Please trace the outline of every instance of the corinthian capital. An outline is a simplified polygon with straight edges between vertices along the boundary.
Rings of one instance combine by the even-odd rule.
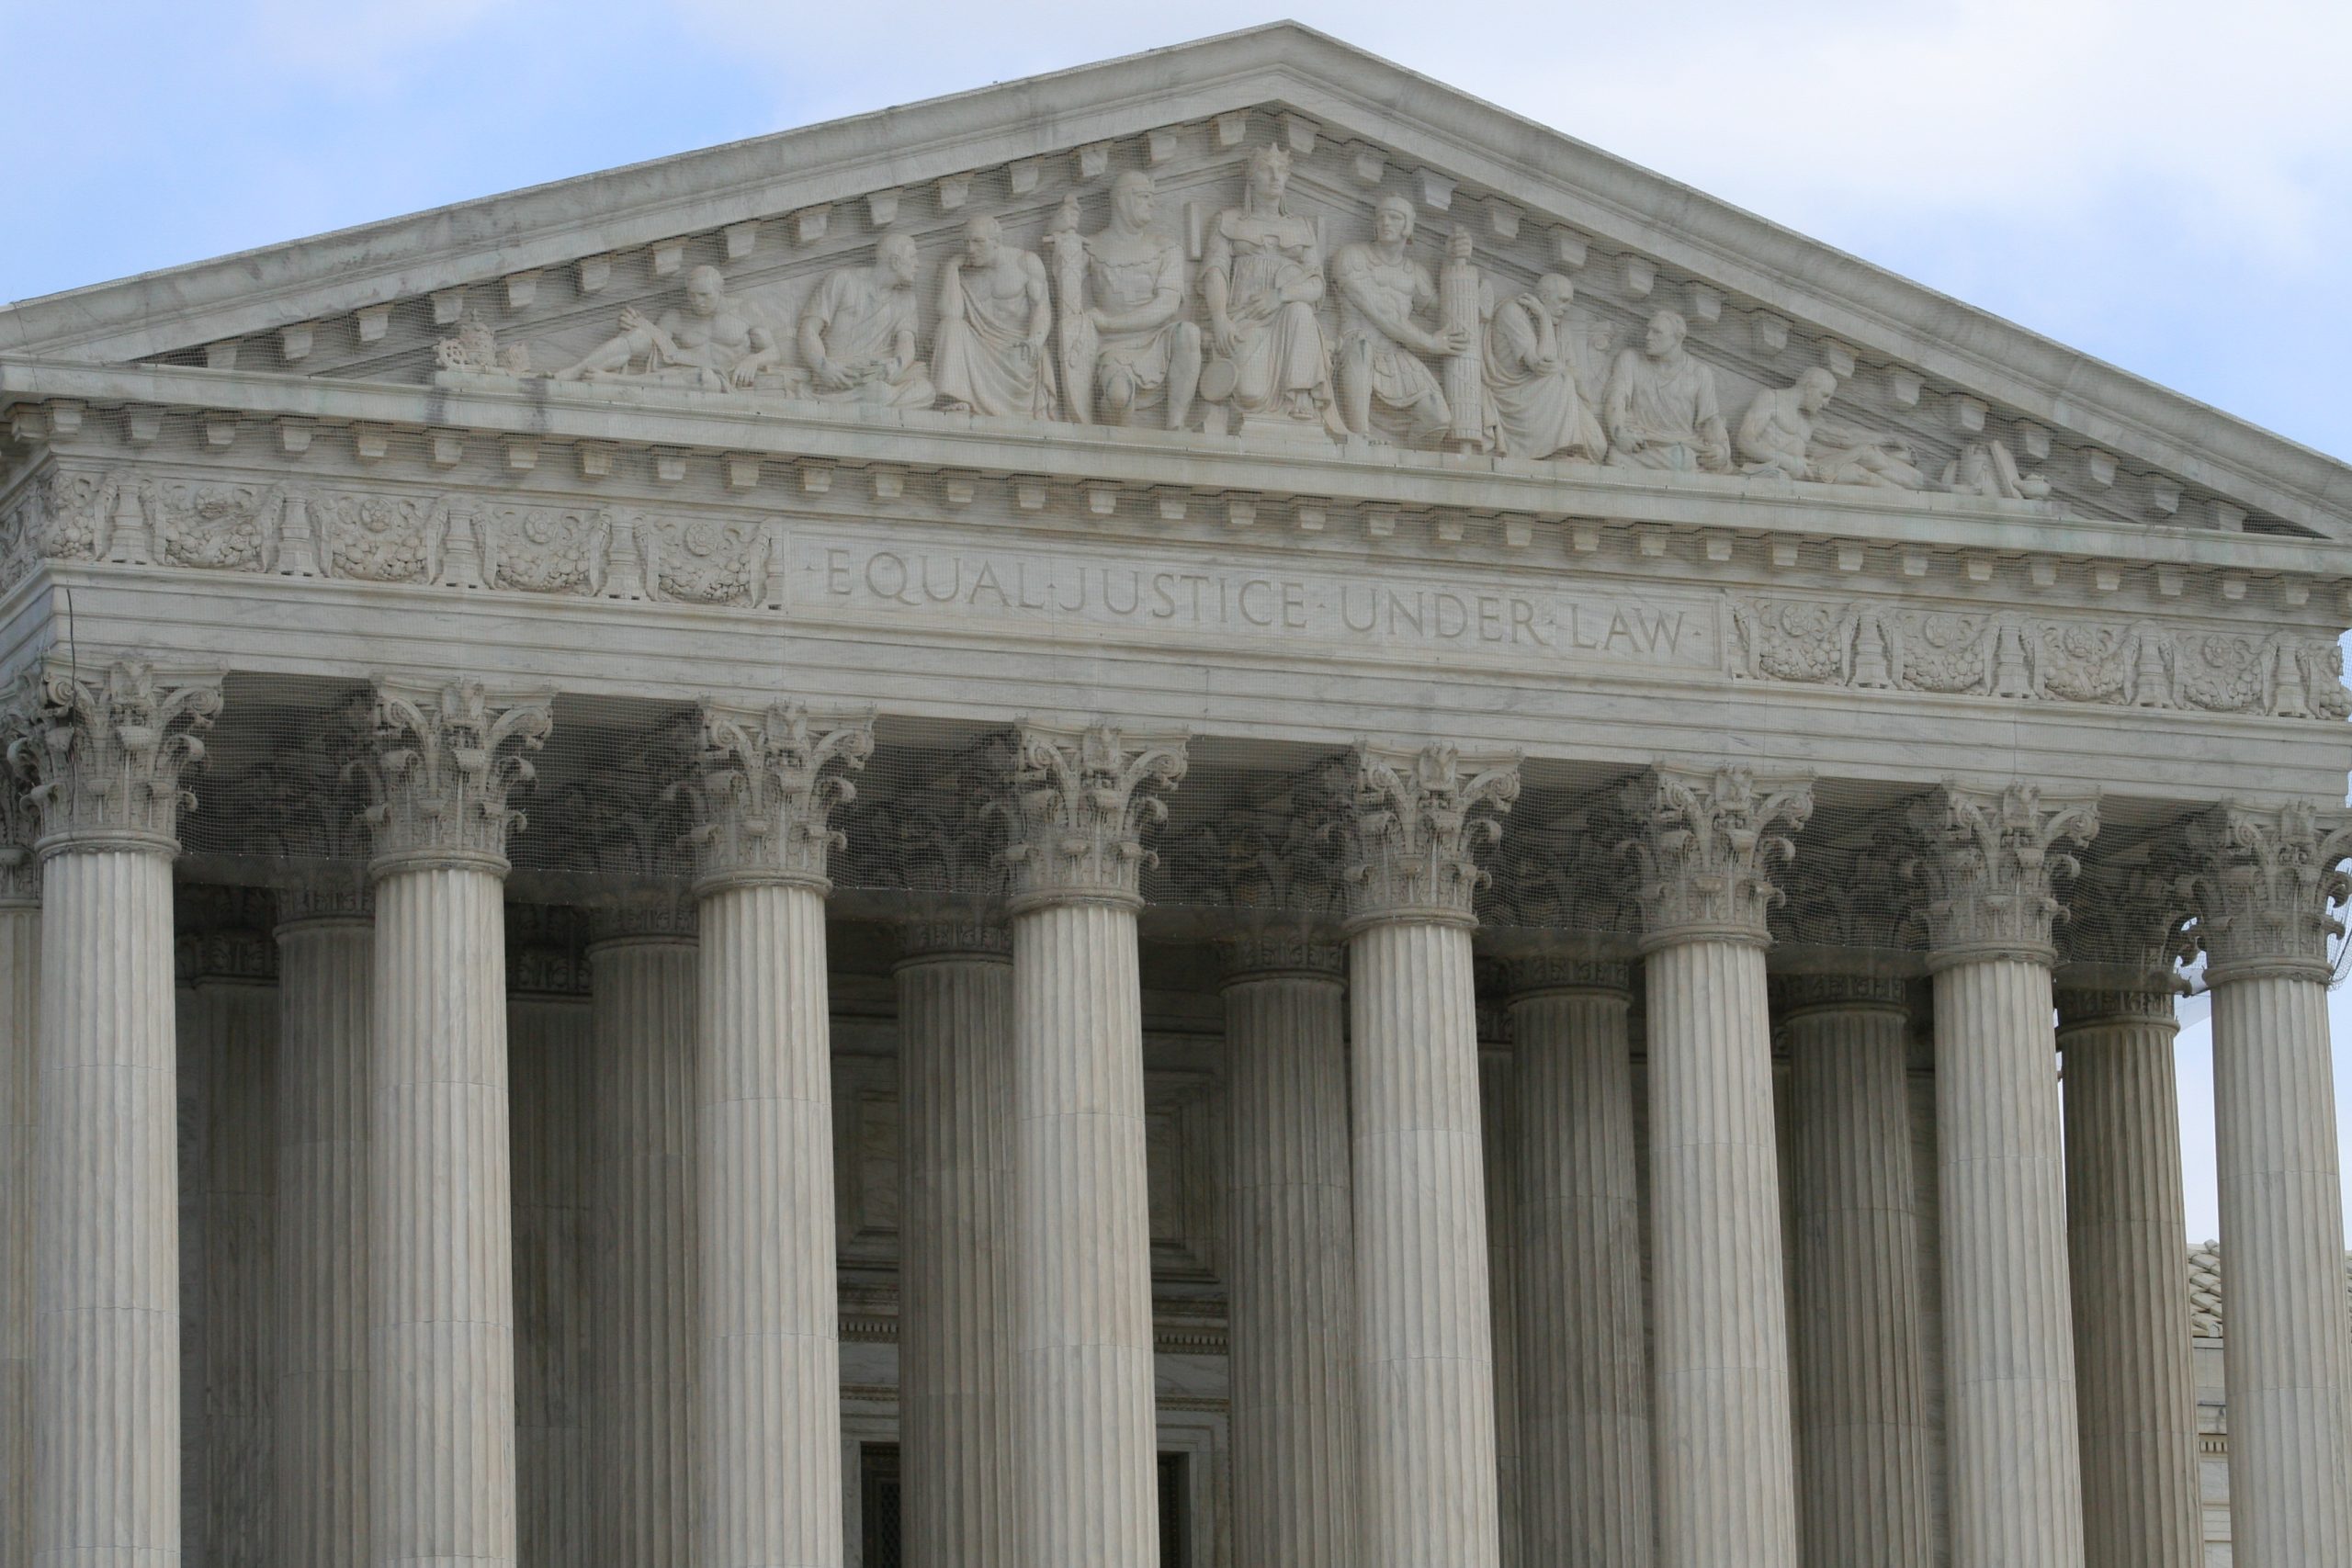
[[[1166,806],[1159,794],[1185,776],[1187,735],[1161,732],[1129,732],[1109,724],[1073,728],[1024,722],[1019,728],[1007,858],[1013,909],[1070,900],[1140,904],[1140,872],[1157,860],[1140,842],[1144,828],[1166,820]]]
[[[1478,845],[1499,842],[1502,830],[1494,817],[1508,811],[1520,792],[1518,753],[1464,756],[1458,749],[1442,742],[1415,749],[1361,743],[1353,809],[1344,821],[1349,842],[1345,877],[1351,921],[1407,920],[1469,925],[1474,921],[1473,900],[1487,874],[1475,863]]]
[[[856,789],[844,773],[862,769],[873,748],[873,713],[816,713],[798,704],[774,704],[757,712],[705,703],[702,711],[704,746],[698,768],[681,787],[694,806],[695,825],[689,836],[695,852],[698,890],[747,884],[795,886],[829,893],[828,856],[846,840],[831,825],[832,810],[854,798]]]
[[[142,851],[175,854],[178,814],[196,801],[181,782],[186,770],[203,761],[206,750],[198,732],[208,728],[222,704],[217,676],[167,685],[151,665],[119,661],[100,679],[86,681],[72,671],[53,668],[28,674],[12,705],[7,753],[11,770],[26,786],[25,798],[38,817],[37,846],[43,855],[75,849]]]
[[[435,865],[458,865],[505,873],[507,836],[524,827],[525,814],[508,805],[513,790],[537,777],[526,753],[539,748],[552,727],[549,698],[494,699],[479,681],[458,679],[436,687],[383,681],[376,688],[376,750],[362,764],[374,800],[362,818],[374,834],[373,874]]]
[[[1782,896],[1770,878],[1773,868],[1793,860],[1794,841],[1778,829],[1801,829],[1814,809],[1809,780],[1758,778],[1747,768],[1725,767],[1710,772],[1660,766],[1628,788],[1627,803],[1641,829],[1622,847],[1639,865],[1645,947],[1698,939],[1736,941],[1761,945],[1770,941],[1767,915]]]
[[[2352,850],[2352,820],[2340,811],[2324,811],[2300,802],[2267,807],[2229,801],[2215,807],[2193,827],[2190,838],[2194,861],[2188,882],[2198,918],[2196,934],[2208,954],[2207,978],[2211,984],[2269,974],[2328,980],[2327,940],[2344,930],[2336,912],[2352,892],[2343,863]]]
[[[1927,888],[1926,914],[1934,965],[2010,957],[2046,964],[2053,962],[2052,924],[2064,908],[2053,893],[2057,881],[2075,877],[2080,863],[2061,846],[2087,844],[2099,831],[2097,801],[2082,797],[2045,801],[2038,786],[2017,781],[1996,791],[1948,784],[1913,808],[1912,823],[1925,845],[1914,870]]]
[[[0,771],[0,908],[39,903],[40,891],[40,862],[34,849],[39,834],[39,813],[29,795],[29,784],[11,768]],[[17,740],[14,714],[0,714],[0,750]]]

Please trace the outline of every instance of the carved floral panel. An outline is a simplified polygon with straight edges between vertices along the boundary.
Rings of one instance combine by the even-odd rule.
[[[2151,621],[2118,621],[2007,612],[1943,610],[1771,597],[1745,597],[1733,600],[1732,673],[1739,678],[1800,684],[2338,720],[2352,715],[2352,694],[2341,686],[2341,652],[2332,640],[2289,630],[2262,635],[2177,628]]]

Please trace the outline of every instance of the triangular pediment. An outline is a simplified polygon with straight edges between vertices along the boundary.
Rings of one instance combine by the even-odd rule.
[[[1147,172],[1158,189],[1154,231],[1182,252],[1185,320],[1211,331],[1202,297],[1222,214],[1241,206],[1252,155],[1274,146],[1289,160],[1283,209],[1311,230],[1325,278],[1347,247],[1371,242],[1380,200],[1408,203],[1418,229],[1406,253],[1431,280],[1443,276],[1448,236],[1467,231],[1487,309],[1530,295],[1547,273],[1572,279],[1576,298],[1560,334],[1599,415],[1613,358],[1640,351],[1649,321],[1664,309],[1681,315],[1732,438],[1727,478],[1758,482],[1737,433],[1755,400],[1824,367],[1838,379],[1825,418],[1874,439],[1874,453],[1788,482],[1883,482],[1975,494],[1995,512],[2352,538],[2352,469],[1566,137],[1293,24],[1280,25],[673,158],[0,309],[0,359],[208,367],[225,373],[411,384],[510,378],[540,395],[619,401],[714,395],[624,355],[616,376],[548,382],[546,375],[614,355],[625,310],[659,327],[706,265],[724,277],[728,318],[775,346],[740,403],[810,402],[797,330],[829,276],[869,270],[886,235],[913,241],[918,355],[940,358],[940,277],[975,215],[996,219],[1009,248],[1053,261],[1057,231],[1102,231],[1120,174]],[[1350,333],[1334,283],[1315,307],[1329,352]],[[1410,435],[1433,453],[1464,446],[1467,430]],[[935,399],[894,416],[920,427]],[[1447,306],[1430,300],[1419,321],[1430,328]],[[1443,363],[1412,355],[1442,384]],[[1547,460],[1581,461],[1572,443]]]

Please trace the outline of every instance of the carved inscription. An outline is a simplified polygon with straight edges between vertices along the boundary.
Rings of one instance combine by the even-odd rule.
[[[1407,656],[1486,655],[1531,664],[1590,661],[1717,670],[1721,664],[1714,604],[1702,598],[1460,580],[1399,580],[1290,565],[1258,568],[1125,558],[807,536],[794,544],[791,605],[799,608],[1098,628],[1107,632],[1336,644]]]

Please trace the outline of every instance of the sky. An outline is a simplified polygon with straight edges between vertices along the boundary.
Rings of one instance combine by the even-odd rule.
[[[2323,451],[2352,461],[2352,401],[2340,389],[2352,346],[2351,6],[2334,0],[1949,0],[1934,5],[1685,0],[1672,7],[1574,0],[1487,0],[1459,27],[1429,4],[1089,4],[820,6],[758,0],[212,0],[209,5],[0,0],[0,141],[14,153],[0,211],[0,300],[23,298],[1290,17]],[[2191,1021],[2180,1047],[2191,1237],[2215,1235],[2208,1035]],[[2334,995],[2340,1122],[2352,1126],[2352,992]]]

